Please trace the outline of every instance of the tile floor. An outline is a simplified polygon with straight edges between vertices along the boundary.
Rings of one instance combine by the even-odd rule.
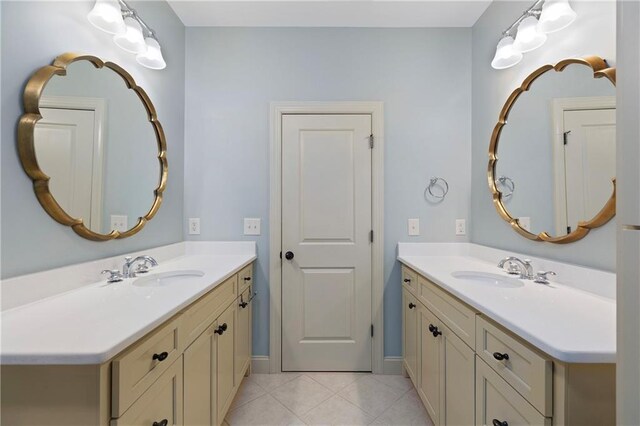
[[[281,374],[254,374],[244,380],[225,420],[225,424],[232,425],[417,425],[433,426],[416,392],[409,380],[401,376],[377,375],[362,373],[283,373]]]

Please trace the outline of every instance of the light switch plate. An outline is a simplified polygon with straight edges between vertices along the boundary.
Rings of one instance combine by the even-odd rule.
[[[110,218],[111,226],[111,230],[115,230],[119,232],[126,232],[128,229],[128,219],[127,215],[111,215]]]
[[[261,235],[261,219],[259,218],[244,218],[244,235]]]
[[[200,218],[189,218],[188,221],[189,234],[192,235],[199,235],[200,233]]]
[[[419,219],[417,218],[410,218],[412,219],[408,219],[408,235],[411,236],[418,236],[420,235],[419,224]]]
[[[522,228],[530,232],[531,230],[531,218],[529,217],[520,217],[519,219],[518,217],[518,222]]]
[[[457,219],[456,222],[456,228],[455,228],[457,236],[461,236],[466,235],[466,223],[465,219]]]

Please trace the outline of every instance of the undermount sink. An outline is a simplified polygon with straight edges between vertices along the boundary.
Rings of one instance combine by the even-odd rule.
[[[497,287],[510,288],[523,287],[524,283],[517,279],[502,275],[492,273],[476,271],[456,271],[451,273],[452,276],[459,279],[472,281],[486,285]]]
[[[136,279],[133,283],[134,286],[150,286],[157,287],[175,284],[191,279],[198,278],[204,276],[204,272],[199,270],[178,270],[174,271],[170,271],[152,274]]]

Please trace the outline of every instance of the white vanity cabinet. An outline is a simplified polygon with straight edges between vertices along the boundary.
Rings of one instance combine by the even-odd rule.
[[[455,297],[420,274],[403,265],[403,328],[404,370],[411,378],[424,405],[435,425],[551,425],[615,425],[615,364],[566,363],[556,360]]]
[[[12,425],[145,426],[216,426],[222,423],[245,374],[250,374],[251,326],[252,264],[229,278],[106,363],[99,365],[2,365],[2,424]]]

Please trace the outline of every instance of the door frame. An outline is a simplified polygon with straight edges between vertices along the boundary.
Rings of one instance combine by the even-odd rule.
[[[106,99],[102,98],[74,96],[41,96],[39,103],[39,108],[64,109],[73,110],[94,111],[94,137],[93,156],[92,179],[91,208],[91,219],[87,226],[92,228],[95,223],[102,228],[103,199],[102,194],[103,190],[104,164],[105,158],[104,154],[107,137],[105,135],[107,128],[107,104]]]
[[[383,102],[270,102],[270,166],[269,261],[270,327],[270,336],[269,369],[272,374],[282,372],[281,354],[282,334],[282,271],[280,255],[282,247],[282,180],[282,116],[286,114],[370,114],[372,118],[372,132],[374,136],[374,146],[372,152],[372,227],[374,234],[374,240],[372,244],[372,323],[374,327],[374,335],[372,339],[372,372],[379,374],[383,374],[384,346],[383,299],[384,289],[383,265],[384,259],[384,217],[384,175],[384,153]]]
[[[616,96],[596,96],[591,97],[554,98],[552,102],[552,153],[554,184],[554,200],[555,210],[554,214],[555,224],[555,231],[561,235],[561,230],[566,230],[567,226],[566,191],[565,159],[564,144],[564,111],[604,109],[616,109]]]

